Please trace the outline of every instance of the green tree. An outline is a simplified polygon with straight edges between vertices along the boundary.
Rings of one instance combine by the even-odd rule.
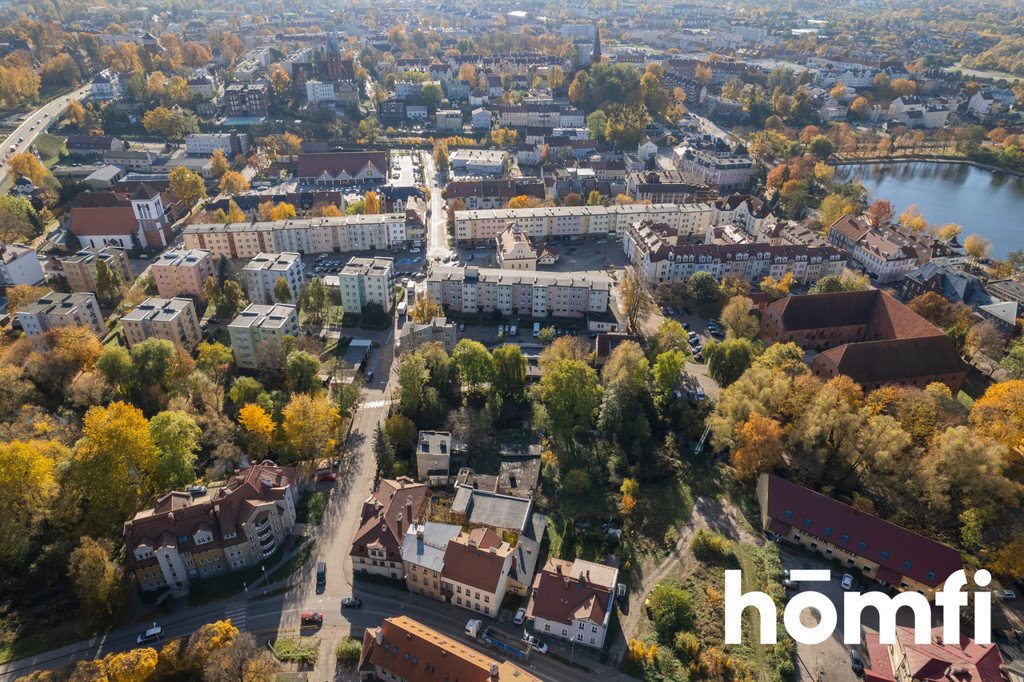
[[[239,376],[233,380],[228,396],[236,406],[241,407],[247,404],[256,404],[262,407],[268,412],[272,411],[269,395],[262,384],[257,379],[246,376]]]
[[[598,109],[587,116],[586,121],[586,126],[592,139],[596,142],[603,142],[605,139],[608,120],[607,116],[604,111]]]
[[[596,372],[581,360],[561,360],[554,364],[543,376],[539,386],[538,397],[545,410],[552,434],[561,441],[570,451],[575,449],[575,438],[583,432],[591,428],[601,400],[601,390]]]
[[[106,346],[96,362],[97,369],[109,385],[122,395],[126,395],[132,391],[137,382],[137,378],[131,356],[128,350],[119,345],[111,344]]]
[[[469,339],[461,339],[452,353],[452,359],[459,373],[460,378],[472,391],[491,379],[494,368],[491,356],[482,343]]]
[[[146,387],[163,385],[175,354],[174,345],[165,339],[149,338],[131,347],[129,351],[137,380],[140,386]]]
[[[99,619],[112,615],[119,601],[123,577],[123,571],[120,565],[111,558],[109,549],[98,541],[90,537],[81,537],[79,546],[71,553],[68,566],[68,573],[77,597],[87,613]]]
[[[674,583],[661,581],[653,589],[646,603],[648,612],[653,622],[656,633],[661,640],[669,642],[673,640],[676,633],[689,628],[692,622],[693,614],[691,600],[689,593]]]
[[[495,349],[492,354],[493,370],[492,385],[494,389],[503,400],[515,402],[521,402],[525,395],[527,372],[527,361],[518,345],[506,344]]]
[[[806,150],[814,156],[823,161],[827,160],[832,154],[834,150],[834,145],[832,141],[823,135],[817,135],[811,139]]]
[[[292,302],[293,293],[287,281],[283,276],[279,276],[275,283],[274,290],[274,298],[276,302],[281,303],[288,304]]]
[[[158,457],[153,475],[156,488],[162,491],[179,489],[195,480],[195,465],[201,431],[195,421],[189,414],[179,411],[161,411],[150,420],[149,427],[151,438],[158,451]]]
[[[300,296],[300,308],[318,322],[322,322],[329,298],[327,289],[321,277],[314,277],[303,290]]]
[[[196,368],[201,371],[222,386],[229,375],[234,364],[233,351],[227,346],[218,342],[204,342],[199,343],[197,350]]]
[[[1007,373],[1011,379],[1024,379],[1024,339],[1019,338],[1011,344],[1006,354],[999,364]]]
[[[373,446],[372,446],[377,468],[378,475],[382,477],[387,477],[391,475],[392,469],[395,462],[395,450],[393,445],[382,427],[379,421],[374,431]]]
[[[669,349],[657,355],[652,372],[657,392],[662,398],[666,398],[678,384],[684,368],[687,356],[680,350]]]
[[[401,412],[406,415],[416,415],[422,406],[424,389],[430,376],[423,358],[419,353],[406,353],[400,357],[397,371],[398,377],[398,401]]]
[[[753,302],[750,298],[743,296],[734,296],[724,307],[719,318],[723,328],[726,332],[727,338],[734,339],[742,338],[754,339],[759,331],[759,320],[753,312]]]
[[[119,293],[123,284],[123,281],[120,273],[114,270],[103,260],[96,260],[96,294],[99,299],[108,302],[113,300]]]
[[[718,383],[723,387],[729,385],[738,379],[751,365],[756,354],[756,347],[749,339],[742,338],[738,339],[729,339],[721,342],[711,341],[704,346],[703,355],[707,362],[709,374]]]
[[[717,300],[721,294],[721,290],[717,281],[712,274],[705,271],[699,271],[690,276],[687,282],[687,288],[689,296],[700,302],[709,302]]]
[[[294,393],[303,393],[316,394],[322,390],[323,385],[318,375],[321,365],[319,359],[314,355],[305,351],[293,351],[286,357],[286,375],[288,388]]]
[[[753,361],[752,366],[764,368],[774,372],[779,372],[788,376],[793,377],[808,373],[809,371],[804,361],[804,351],[792,341],[786,343],[775,343],[770,346],[759,356]]]

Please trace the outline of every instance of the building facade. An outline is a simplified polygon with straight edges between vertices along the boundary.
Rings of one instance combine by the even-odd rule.
[[[71,256],[61,261],[62,268],[70,290],[74,292],[96,292],[96,270],[99,262],[103,262],[126,283],[131,283],[134,279],[132,268],[125,249],[117,246],[108,246],[101,249],[93,247],[81,249]]]
[[[359,525],[350,552],[354,571],[401,581],[404,574],[402,550],[404,539],[409,529],[427,519],[430,503],[430,490],[426,485],[418,483],[407,477],[395,479],[382,479],[375,493],[364,501]]]
[[[287,336],[297,337],[299,330],[297,312],[295,305],[278,304],[272,305],[249,304],[228,326],[230,341],[236,365],[241,368],[254,369],[257,365],[257,348],[263,341],[275,341],[279,343]]]
[[[501,231],[496,238],[497,264],[500,269],[521,270],[536,270],[537,266],[538,256],[528,236],[517,226],[513,224],[508,226],[505,230]]]
[[[551,557],[534,579],[533,589],[527,609],[527,617],[533,619],[533,628],[536,633],[555,637],[598,649],[603,649],[613,609],[619,570],[614,567],[578,559],[571,562]]]
[[[50,292],[31,304],[18,311],[16,315],[22,326],[25,335],[30,336],[40,335],[52,328],[60,326],[84,326],[101,337],[107,332],[95,294],[91,292],[81,292],[69,294]]]
[[[376,257],[370,258],[352,257],[338,273],[339,284],[343,310],[350,313],[362,312],[367,304],[378,304],[386,313],[393,307],[395,286],[394,277],[394,262],[393,258]]]
[[[38,255],[34,249],[21,244],[0,244],[0,289],[20,285],[33,285],[43,281],[44,275]]]
[[[535,318],[558,317],[578,318],[593,314],[604,314],[608,309],[611,281],[606,275],[595,273],[568,273],[520,272],[497,269],[482,269],[474,267],[433,267],[428,277],[426,290],[431,299],[447,310],[462,313],[491,312],[496,310],[505,315],[517,314]]]
[[[186,251],[169,251],[162,254],[158,260],[151,265],[151,270],[159,295],[163,298],[172,298],[180,296],[189,296],[203,301],[206,297],[204,285],[208,277],[213,277],[215,273],[214,259],[210,251],[203,249],[190,249]]]
[[[302,256],[296,252],[286,252],[282,253],[261,253],[252,258],[243,268],[242,273],[248,299],[252,302],[264,303],[269,305],[276,303],[297,304],[304,284]],[[290,292],[287,300],[278,300],[275,291],[279,278],[284,278]]]
[[[509,575],[513,559],[513,548],[491,528],[477,528],[468,532],[463,532],[449,541],[444,554],[444,565],[441,572],[441,589],[450,603],[486,616],[496,616],[507,591]]]
[[[194,302],[189,298],[175,298],[167,299],[150,297],[123,316],[121,322],[126,341],[130,347],[150,338],[164,339],[190,352],[194,350],[201,340],[202,336]]]

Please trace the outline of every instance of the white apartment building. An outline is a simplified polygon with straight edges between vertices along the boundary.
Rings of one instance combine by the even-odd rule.
[[[449,162],[454,173],[466,175],[501,175],[509,158],[507,152],[500,150],[478,149],[457,149],[449,154]]]
[[[21,244],[0,244],[0,288],[21,285],[33,285],[40,282],[45,278],[36,250]]]
[[[338,274],[343,310],[351,313],[362,312],[366,304],[375,303],[381,306],[384,311],[390,311],[394,302],[394,262],[392,258],[376,257],[372,258],[352,257]]]
[[[252,258],[244,267],[242,271],[247,296],[250,302],[269,304],[278,303],[296,304],[304,284],[302,256],[296,252],[285,252],[283,253],[261,253]],[[283,277],[287,283],[290,291],[289,300],[277,300],[275,293],[278,279]]]
[[[60,326],[85,326],[101,337],[107,332],[95,294],[91,292],[81,292],[68,294],[51,292],[16,313],[17,319],[21,322],[24,333],[28,336],[40,335],[52,328]]]
[[[297,312],[295,306],[282,304],[270,305],[250,304],[229,324],[228,329],[232,349],[237,367],[251,369],[256,367],[256,349],[262,341],[275,340],[279,342],[286,336],[297,336],[299,332]]]
[[[601,206],[547,207],[515,209],[492,209],[455,212],[455,237],[459,243],[491,243],[512,221],[531,239],[544,241],[553,238],[573,240],[588,237],[604,237],[621,234],[633,223],[644,219],[666,224],[679,232],[680,236],[702,237],[711,225],[714,211],[712,205],[701,203],[686,204],[637,204],[605,207]]]
[[[191,352],[196,348],[202,337],[194,302],[189,298],[173,298],[169,299],[150,297],[122,317],[122,328],[129,348],[150,338],[164,339]]]
[[[203,156],[209,156],[219,149],[228,157],[240,154],[245,155],[249,153],[250,143],[248,133],[195,133],[185,136],[186,153],[190,155]]]
[[[193,224],[183,230],[184,245],[189,249],[207,249],[215,256],[250,259],[263,252],[297,252],[301,254],[333,253],[395,248],[407,242],[407,225],[405,213],[381,214],[294,219],[281,221],[232,223],[228,224]]]
[[[557,317],[583,317],[589,314],[602,314],[607,311],[612,283],[608,276],[600,273],[557,273],[533,271],[518,271],[469,267],[433,267],[428,277],[427,292],[431,299],[449,311],[469,313],[499,311],[505,315],[517,314],[534,318]]]
[[[314,104],[322,102],[334,102],[336,98],[335,81],[328,81],[310,80],[306,82],[306,92],[307,100],[310,104]]]

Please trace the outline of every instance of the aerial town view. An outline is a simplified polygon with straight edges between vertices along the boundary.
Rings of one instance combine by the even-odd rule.
[[[374,1],[0,0],[0,680],[50,682],[537,682],[858,682],[1024,682],[1024,4],[1019,0],[762,0]]]

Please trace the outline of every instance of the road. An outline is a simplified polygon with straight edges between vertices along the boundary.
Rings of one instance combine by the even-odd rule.
[[[427,234],[427,262],[442,261],[456,254],[448,245],[448,235],[447,212],[442,194],[444,187],[438,184],[437,171],[431,154],[423,151],[422,155],[425,176],[430,193],[431,218]]]
[[[43,105],[27,116],[22,124],[3,141],[2,148],[5,158],[10,153],[10,146],[15,145],[15,154],[28,150],[34,142],[37,136],[62,115],[71,99],[81,99],[89,93],[91,86],[87,84],[73,92],[59,97]],[[0,186],[6,182],[8,173],[6,163],[0,169]],[[41,121],[38,126],[35,121]],[[24,138],[19,142],[19,138]]]

